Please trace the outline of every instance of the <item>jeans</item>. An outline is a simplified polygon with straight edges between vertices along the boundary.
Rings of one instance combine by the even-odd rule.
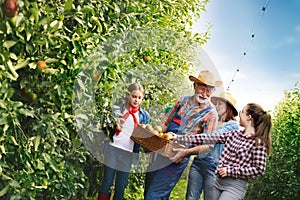
[[[122,150],[110,145],[108,145],[108,149],[105,153],[104,172],[104,176],[101,187],[100,188],[99,193],[105,194],[109,194],[110,192],[111,187],[113,184],[114,178],[115,180],[115,186],[114,197],[120,200],[124,200],[124,191],[126,187],[130,171],[132,160],[132,154],[133,153]]]
[[[217,165],[213,160],[202,158],[197,158],[196,156],[190,168],[188,179],[188,183],[186,196],[186,200],[199,200],[203,189],[204,193],[204,199],[207,200],[211,200],[212,190],[214,184],[216,179],[215,168],[216,170]]]
[[[177,183],[181,176],[188,163],[189,159],[190,158],[185,158],[185,162],[176,164],[177,163],[172,163],[165,167],[157,170],[153,171],[147,173],[146,181],[145,194],[144,200],[165,200],[169,199],[171,192]],[[159,162],[159,157],[157,161],[155,162]]]
[[[113,183],[114,177],[115,173],[116,175],[115,188],[114,194],[114,197],[120,200],[124,199],[124,191],[126,187],[128,179],[129,173],[127,172],[119,171],[114,169],[107,166],[105,166],[104,169],[104,177],[103,182],[100,189],[99,193],[105,194],[109,194],[110,193],[110,189]]]

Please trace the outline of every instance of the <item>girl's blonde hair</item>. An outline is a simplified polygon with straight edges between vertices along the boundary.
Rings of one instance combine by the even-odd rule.
[[[258,145],[265,145],[267,150],[267,155],[269,155],[271,151],[272,140],[271,139],[271,126],[272,128],[271,116],[268,112],[264,111],[262,107],[260,105],[253,103],[248,103],[246,113],[252,117],[252,122],[255,129],[255,134],[252,136],[255,138]]]
[[[145,95],[145,92],[143,86],[139,84],[134,83],[130,85],[127,90],[125,98],[125,104],[126,106],[129,102],[130,95],[133,91],[138,90],[144,95]]]

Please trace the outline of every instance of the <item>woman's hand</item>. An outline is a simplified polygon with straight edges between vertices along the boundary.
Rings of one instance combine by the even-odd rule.
[[[217,168],[217,174],[218,174],[222,177],[226,177],[227,175],[227,167],[223,167],[221,168]]]

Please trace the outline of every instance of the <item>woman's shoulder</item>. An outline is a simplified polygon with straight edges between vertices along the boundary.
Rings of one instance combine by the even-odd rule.
[[[231,121],[226,122],[224,125],[219,128],[218,127],[218,132],[237,132],[240,128],[237,122],[233,120],[229,120]]]
[[[225,126],[232,127],[234,129],[239,129],[239,125],[237,121],[233,120],[231,120],[227,121],[224,125]]]
[[[148,112],[149,111],[143,110],[145,109],[140,108],[139,113],[140,119],[140,123],[146,124],[150,123],[150,116]]]
[[[149,116],[150,118],[149,112],[142,108],[139,109],[141,110],[139,110],[142,115]]]

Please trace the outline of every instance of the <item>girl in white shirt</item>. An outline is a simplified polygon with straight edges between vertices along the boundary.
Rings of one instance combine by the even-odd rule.
[[[148,112],[140,107],[140,105],[144,96],[144,90],[142,86],[137,84],[131,84],[128,89],[128,93],[126,94],[125,103],[122,105],[118,106],[118,110],[122,112],[122,117],[120,120],[120,129],[116,130],[113,136],[113,140],[108,146],[105,152],[104,157],[104,177],[99,192],[98,196],[98,200],[110,200],[110,189],[112,185],[115,177],[115,184],[114,199],[123,200],[124,198],[124,191],[127,184],[128,178],[133,160],[134,154],[138,153],[140,146],[132,141],[130,137],[135,127],[139,124],[150,124],[150,117]]]

